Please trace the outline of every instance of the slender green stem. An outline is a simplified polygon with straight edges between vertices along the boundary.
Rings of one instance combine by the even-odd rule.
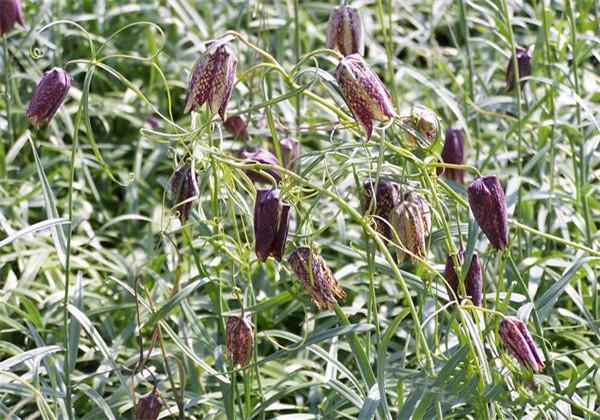
[[[4,69],[5,99],[6,105],[7,134],[6,138],[10,144],[14,143],[14,135],[12,126],[11,105],[11,70],[8,43],[8,37],[4,36],[3,42],[4,60],[3,59]],[[7,167],[4,137],[0,139],[0,178],[7,178]]]
[[[395,78],[393,58],[393,47],[388,33],[388,29],[386,25],[383,6],[383,0],[378,0],[378,16],[383,36],[385,49],[387,58],[387,73],[388,83],[391,88],[394,104],[398,105],[398,90],[395,82]],[[391,13],[390,16],[391,19]]]

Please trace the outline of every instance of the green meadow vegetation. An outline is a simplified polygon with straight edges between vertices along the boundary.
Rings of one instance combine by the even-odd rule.
[[[383,419],[600,419],[600,4],[593,0],[359,0],[343,2],[331,0],[0,0],[0,417],[8,419]]]

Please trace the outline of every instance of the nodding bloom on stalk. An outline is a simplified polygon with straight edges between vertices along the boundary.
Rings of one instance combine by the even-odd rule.
[[[244,147],[238,151],[238,158],[245,160],[248,164],[255,162],[261,164],[265,164],[275,166],[279,166],[279,162],[276,156],[266,149],[261,147],[251,146],[250,145]],[[280,174],[274,170],[270,169],[262,170],[271,176],[264,175],[260,172],[256,170],[249,170],[251,169],[245,171],[247,175],[253,182],[271,184],[273,183],[273,179],[277,182],[279,182],[281,178]]]
[[[418,136],[408,131],[405,131],[404,136],[405,141],[411,146],[416,147],[427,148],[436,141],[440,128],[439,120],[436,114],[431,110],[422,106],[418,106],[413,109],[410,116],[402,118],[401,122],[407,126],[418,134]]]
[[[532,58],[531,51],[527,48],[516,46],[516,51],[518,74],[521,90],[524,87],[525,81],[521,79],[530,75],[532,67]],[[508,62],[506,73],[506,89],[509,93],[515,89],[516,79],[514,72],[514,56],[511,56]]]
[[[499,332],[499,336],[510,352],[518,361],[522,365],[531,368],[532,371],[537,373],[543,370],[545,366],[540,353],[534,342],[530,333],[525,323],[517,317],[509,316],[503,319],[500,323]]]
[[[290,204],[286,201],[280,198],[279,190],[273,189],[261,189],[257,191],[254,213],[255,251],[258,259],[264,262],[270,256],[281,262],[285,248],[290,218]]]
[[[56,67],[45,73],[37,85],[33,94],[27,110],[27,115],[33,123],[36,128],[44,121],[49,123],[64,100],[72,84],[72,79],[69,73],[60,68]]]
[[[344,298],[346,294],[339,284],[328,265],[322,257],[314,251],[307,247],[298,247],[290,256],[288,261],[297,278],[319,310],[325,307],[332,310],[333,304],[337,302],[336,298]]]
[[[357,54],[364,55],[364,46],[363,23],[359,12],[357,8],[345,5],[340,5],[333,10],[329,18],[328,26],[327,30],[326,47],[332,49],[337,49],[345,56],[357,53]]]
[[[422,258],[426,258],[426,239],[431,232],[431,217],[429,207],[424,197],[419,194],[414,192],[405,194],[404,199],[401,203],[390,211],[389,220],[396,234],[392,233],[392,238],[398,246],[398,257],[401,262],[406,256],[410,256],[411,261],[414,262],[417,257]]]
[[[25,25],[23,16],[21,3],[20,0],[0,0],[0,37],[4,36],[13,30],[16,23],[18,23],[22,26]]]
[[[375,223],[376,230],[382,235],[388,239],[392,239],[389,221],[389,215],[391,210],[395,207],[400,204],[401,200],[400,186],[395,182],[386,178],[381,178],[376,189],[374,180],[368,180],[363,185],[363,207],[366,212],[373,204],[373,214],[376,216]],[[375,202],[371,204],[373,200],[373,191],[375,190]]]
[[[390,94],[377,75],[359,54],[352,54],[341,59],[336,69],[335,76],[341,91],[343,97],[359,123],[365,131],[368,140],[372,135],[373,121],[380,121],[385,122],[397,116]]]
[[[198,190],[198,174],[194,171],[189,163],[186,163],[179,166],[174,172],[171,177],[171,196],[173,204],[178,212],[180,220],[182,224],[186,222],[197,200]]]
[[[156,394],[156,388],[154,388],[153,391],[144,397],[140,398],[136,406],[135,413],[135,420],[154,420],[158,419],[162,405],[162,403]]]
[[[470,298],[475,306],[481,306],[483,297],[482,290],[483,285],[482,276],[482,272],[478,253],[474,252],[466,275],[464,279],[464,284],[466,293]],[[459,279],[455,270],[452,256],[448,255],[446,259],[444,278],[446,279],[449,298],[458,300],[460,295],[459,286]],[[462,266],[464,262],[464,250],[460,250],[457,256],[458,263]]]
[[[284,167],[292,171],[296,171],[299,165],[300,148],[300,144],[298,140],[294,138],[291,137],[280,140],[280,145],[283,163]]]
[[[197,107],[201,106],[207,101],[212,114],[218,113],[223,120],[226,120],[226,108],[231,95],[235,79],[235,75],[237,64],[237,60],[232,50],[227,41],[209,41],[205,43],[207,49],[196,65],[191,75],[185,100],[185,104],[184,113],[188,113]]]
[[[224,126],[227,131],[232,135],[234,139],[244,141],[248,141],[250,137],[248,132],[246,123],[242,117],[238,115],[227,118],[224,122]]]
[[[507,211],[504,191],[497,176],[495,175],[486,175],[475,180],[468,186],[468,195],[470,207],[476,221],[492,245],[497,250],[502,250],[508,245],[508,234]]]
[[[464,138],[461,130],[449,127],[446,129],[445,142],[441,154],[442,159],[444,163],[460,165],[464,164]],[[443,172],[445,177],[459,183],[464,183],[464,169],[444,168],[438,168],[437,171],[438,175]]]
[[[228,319],[226,327],[226,340],[227,354],[232,358],[233,366],[245,366],[251,361],[253,352],[254,342],[254,327],[250,320],[250,318],[246,316],[242,317],[233,316]]]

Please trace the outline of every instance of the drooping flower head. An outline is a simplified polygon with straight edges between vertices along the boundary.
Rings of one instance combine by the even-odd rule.
[[[531,368],[532,371],[537,373],[543,370],[545,366],[541,356],[540,352],[535,344],[529,331],[525,323],[517,317],[511,316],[507,316],[500,322],[499,335],[503,342],[512,354],[518,361],[522,365]]]
[[[264,262],[270,256],[281,262],[284,253],[290,218],[290,204],[286,201],[280,198],[279,190],[273,189],[261,189],[257,191],[254,213],[255,251],[258,259]]]
[[[193,208],[197,201],[198,191],[198,174],[194,171],[189,163],[186,163],[179,166],[174,172],[171,177],[171,197],[173,204],[178,212],[179,218],[182,224],[186,222]]]
[[[25,25],[23,16],[21,3],[20,0],[0,0],[0,37],[4,36],[13,30],[16,23],[18,23],[22,26]]]
[[[375,180],[368,180],[363,185],[363,207],[366,212],[373,205],[373,214],[376,216],[375,221],[376,230],[382,235],[388,239],[392,239],[389,222],[389,213],[395,207],[400,204],[401,200],[400,186],[395,182],[386,178],[380,178],[379,182],[375,190]],[[372,204],[374,189],[375,191],[375,203]]]
[[[232,358],[233,366],[245,366],[251,361],[253,352],[254,342],[254,327],[248,316],[241,317],[233,316],[228,319],[226,330],[226,340],[227,354]]]
[[[332,49],[337,49],[345,56],[357,53],[357,54],[364,55],[364,32],[362,20],[358,9],[354,7],[345,5],[340,5],[333,10],[329,18],[327,32],[326,47]]]
[[[266,149],[264,148],[247,145],[238,151],[238,157],[250,163],[255,162],[261,164],[265,164],[275,166],[279,166],[279,162],[276,156]],[[249,169],[245,171],[247,175],[253,182],[258,183],[273,184],[273,179],[277,182],[279,182],[281,178],[280,174],[276,171],[271,169],[263,170],[273,178],[267,176],[258,171]]]
[[[430,146],[436,141],[440,127],[439,120],[436,114],[428,108],[421,106],[416,106],[411,112],[410,116],[401,118],[403,123],[418,134],[418,136],[408,131],[404,131],[404,140],[412,147],[428,148]]]
[[[464,164],[464,138],[461,130],[459,129],[449,127],[446,129],[445,142],[441,154],[442,159],[444,163],[460,165]],[[444,168],[438,168],[437,171],[438,175],[443,172],[445,177],[459,183],[464,183],[464,169]]]
[[[429,207],[424,197],[414,192],[410,192],[404,195],[404,200],[397,206],[391,210],[389,216],[390,222],[395,232],[392,237],[398,246],[398,257],[401,262],[406,256],[410,256],[412,263],[418,258],[426,258],[426,239],[431,232],[431,217]]]
[[[185,104],[184,113],[188,113],[192,110],[203,105],[207,101],[212,114],[218,113],[223,120],[226,120],[226,108],[231,95],[235,79],[235,75],[237,64],[237,60],[232,50],[227,41],[208,41],[206,44],[207,49],[196,65],[191,75],[185,100]]]
[[[319,310],[325,307],[331,309],[333,304],[337,302],[336,298],[343,298],[347,295],[335,278],[331,270],[323,258],[314,251],[307,247],[298,247],[290,256],[288,260],[291,267],[299,281]]]
[[[224,126],[227,131],[232,135],[234,139],[244,141],[248,141],[250,137],[248,131],[246,123],[242,117],[238,115],[227,118],[224,122]]]
[[[335,76],[341,91],[343,97],[359,123],[365,131],[368,140],[372,134],[373,121],[387,121],[396,116],[396,111],[389,92],[383,84],[377,75],[359,54],[353,54],[343,58],[339,63],[336,69]]]
[[[521,79],[530,75],[532,67],[532,58],[531,51],[527,48],[516,46],[515,50],[517,58],[518,78],[522,90],[526,81]],[[508,62],[506,73],[506,90],[509,92],[513,91],[515,87],[516,79],[514,72],[514,56],[511,56]]]
[[[33,94],[27,110],[27,115],[37,128],[44,121],[49,123],[64,100],[72,84],[72,79],[69,73],[60,68],[56,67],[45,73],[37,85]]]
[[[162,403],[156,394],[156,388],[151,393],[139,399],[135,411],[135,416],[136,420],[154,420],[158,419],[162,405]]]
[[[299,165],[298,159],[300,155],[300,144],[298,140],[292,137],[288,137],[280,140],[280,145],[283,163],[284,167],[292,171],[296,171]]]
[[[470,207],[476,221],[492,245],[497,250],[502,250],[508,245],[508,234],[507,211],[504,191],[497,176],[495,175],[486,175],[475,180],[468,186],[468,195]]]
[[[482,290],[483,285],[482,274],[479,256],[478,252],[474,252],[472,256],[468,271],[464,280],[465,291],[472,301],[474,305],[481,306],[483,297]],[[459,288],[459,279],[455,270],[453,259],[449,254],[446,259],[444,278],[446,279],[449,298],[459,300],[460,293]],[[464,262],[464,250],[460,250],[457,256],[458,263],[462,266]]]

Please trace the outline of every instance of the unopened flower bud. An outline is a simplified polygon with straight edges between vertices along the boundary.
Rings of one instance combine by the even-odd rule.
[[[391,210],[389,216],[390,222],[395,232],[392,236],[393,240],[398,246],[398,255],[400,262],[408,255],[413,263],[418,258],[422,258],[426,257],[426,239],[429,235],[431,231],[431,219],[430,210],[424,198],[416,193],[406,193],[403,202]]]
[[[525,81],[521,79],[530,75],[532,67],[532,56],[529,49],[518,46],[515,48],[517,59],[517,66],[519,74],[518,76],[520,83],[521,89],[523,89]],[[506,90],[509,92],[514,91],[516,80],[514,73],[514,55],[509,60],[506,72]]]
[[[371,137],[372,133],[373,121],[387,121],[396,116],[396,111],[389,92],[383,84],[377,75],[359,54],[353,54],[343,58],[339,63],[336,69],[335,76],[341,91],[342,95],[358,122],[364,128],[367,139]]]
[[[227,354],[232,358],[233,366],[245,366],[251,361],[253,352],[254,342],[254,328],[248,316],[240,317],[233,316],[228,319],[226,330],[226,340]]]
[[[276,156],[267,150],[261,147],[245,146],[238,153],[238,157],[244,160],[248,163],[256,162],[257,163],[275,166],[279,166],[279,162]],[[260,183],[272,184],[274,178],[277,183],[281,178],[280,174],[276,171],[271,169],[261,170],[262,171],[252,170],[247,170],[245,171],[247,175],[253,182]],[[271,177],[262,174],[263,171],[271,176]]]
[[[286,201],[280,198],[279,190],[273,189],[263,189],[257,190],[257,194],[254,213],[255,251],[258,259],[264,262],[270,256],[281,262],[281,260],[284,252],[290,218],[290,204]]]
[[[180,220],[182,224],[186,222],[197,200],[198,192],[198,174],[194,171],[189,163],[186,163],[179,166],[174,172],[171,177],[171,196],[173,204],[178,212]]]
[[[325,307],[332,309],[333,304],[337,302],[336,298],[343,298],[347,295],[335,278],[331,270],[323,258],[314,251],[307,247],[298,247],[290,256],[288,261],[297,278],[319,310]]]
[[[508,243],[508,235],[507,212],[504,191],[497,176],[495,175],[486,175],[473,181],[468,188],[468,195],[470,207],[476,221],[494,248],[498,250],[504,249]]]
[[[332,49],[337,49],[345,56],[357,53],[357,54],[364,55],[364,46],[363,23],[358,9],[354,7],[345,5],[340,5],[333,10],[329,18],[327,32],[326,47]]]
[[[280,144],[282,156],[284,167],[292,171],[296,171],[299,165],[298,159],[300,155],[300,145],[299,141],[294,138],[291,137],[280,140]]]
[[[411,146],[417,146],[421,148],[427,148],[433,144],[436,141],[440,127],[439,120],[436,114],[432,110],[420,106],[413,109],[410,116],[402,118],[402,123],[418,134],[418,136],[408,131],[404,131],[404,140]]]
[[[376,216],[375,223],[376,230],[382,235],[388,239],[392,239],[392,236],[389,223],[389,215],[391,210],[401,203],[400,186],[395,182],[385,178],[381,178],[375,191],[375,203],[372,204],[373,198],[373,193],[375,186],[375,180],[367,180],[363,185],[363,205],[365,212],[373,206],[373,214]]]
[[[237,64],[237,60],[227,41],[210,41],[206,43],[207,49],[195,67],[189,81],[188,90],[186,95],[184,113],[188,113],[192,110],[203,105],[207,101],[213,115],[218,112],[222,119],[226,120],[226,108],[231,95],[235,79],[235,75]]]
[[[442,159],[444,163],[460,165],[464,164],[464,138],[461,130],[449,127],[446,129],[445,142],[441,154]],[[445,177],[459,183],[463,183],[464,179],[464,169],[444,168],[438,168],[437,172],[439,176],[443,172]]]
[[[0,0],[0,37],[4,36],[13,30],[16,23],[18,23],[22,26],[25,25],[23,17],[22,8],[20,0]]]
[[[242,117],[238,115],[227,118],[224,122],[224,126],[227,131],[232,135],[234,139],[244,141],[248,141],[250,137],[248,132],[246,123]]]
[[[474,252],[466,275],[464,279],[464,284],[466,293],[470,298],[474,305],[481,306],[483,297],[482,290],[483,284],[481,267],[478,253]],[[448,255],[446,259],[444,278],[446,279],[449,298],[458,300],[460,295],[459,286],[459,279],[455,270],[453,259],[451,255]],[[460,250],[457,256],[458,263],[462,266],[464,262],[464,250]]]
[[[53,117],[64,100],[72,84],[72,79],[70,75],[61,68],[55,67],[45,73],[35,88],[33,95],[27,110],[27,115],[37,128],[44,121],[49,122]]]
[[[135,416],[136,420],[154,420],[158,419],[162,405],[162,403],[156,394],[156,390],[154,390],[144,397],[140,398],[136,406],[135,412]]]
[[[516,358],[521,365],[531,368],[532,371],[537,373],[543,370],[545,366],[540,353],[534,342],[530,333],[527,328],[526,324],[518,318],[513,316],[509,316],[500,321],[499,333],[500,337],[513,356]]]

